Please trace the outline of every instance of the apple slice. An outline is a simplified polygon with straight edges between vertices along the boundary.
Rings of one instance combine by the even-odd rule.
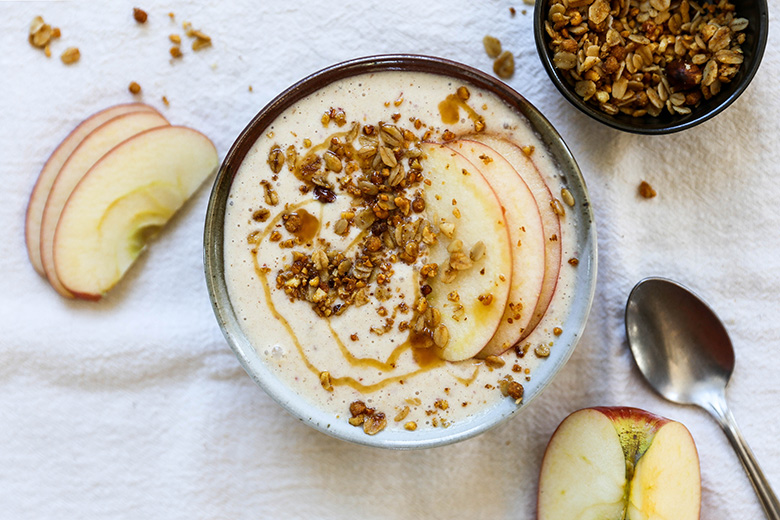
[[[27,207],[25,225],[25,239],[29,258],[34,268],[40,275],[45,276],[40,254],[40,231],[44,208],[51,187],[60,169],[71,154],[91,132],[106,122],[120,115],[135,112],[157,112],[153,107],[140,103],[130,103],[110,107],[94,114],[78,125],[60,144],[54,151],[44,165],[33,188]]]
[[[551,438],[543,459],[539,483],[538,520],[556,520],[568,518],[588,519],[669,520],[698,520],[700,511],[701,483],[698,454],[692,436],[682,424],[636,408],[600,407],[580,410],[569,415],[560,425]]]
[[[440,144],[425,143],[421,147],[427,158],[427,179],[425,193],[426,210],[430,221],[435,225],[454,224],[453,241],[447,240],[444,233],[439,233],[439,240],[430,248],[428,261],[439,264],[438,275],[430,283],[432,291],[427,297],[429,303],[441,312],[441,325],[448,330],[449,341],[438,353],[444,360],[455,361],[471,358],[485,346],[494,334],[499,325],[506,306],[512,276],[512,257],[507,226],[501,205],[492,188],[474,165],[458,153]],[[471,250],[479,241],[485,245],[485,253],[472,263],[469,257]],[[465,268],[459,270],[451,269],[452,261],[458,255],[464,255]],[[451,252],[447,248],[453,249],[458,240],[462,242],[462,250]],[[448,271],[455,278],[450,281]]]
[[[497,331],[479,355],[483,357],[499,355],[517,343],[530,322],[540,294],[545,271],[545,242],[540,213],[535,199],[525,182],[505,158],[486,145],[475,141],[454,141],[446,145],[463,155],[469,161],[477,166],[496,194],[503,208],[509,231],[513,259],[511,285],[507,305]]]
[[[71,293],[65,288],[56,275],[53,256],[55,230],[65,204],[75,187],[91,167],[113,148],[127,139],[146,130],[170,124],[163,116],[156,112],[145,111],[125,114],[109,120],[89,134],[72,153],[60,170],[51,187],[42,216],[40,236],[40,252],[42,265],[50,283],[57,292],[66,297],[72,297]]]
[[[61,214],[54,238],[54,262],[57,276],[68,291],[80,298],[97,300],[117,283],[143,249],[147,241],[184,203],[218,166],[218,155],[213,143],[201,133],[182,126],[163,126],[140,133],[116,146],[92,167],[73,191]]]
[[[499,136],[487,134],[474,134],[463,141],[472,140],[480,142],[490,147],[507,160],[524,180],[535,198],[541,215],[545,239],[545,258],[546,266],[540,296],[529,323],[520,339],[528,336],[540,322],[546,312],[553,297],[558,281],[561,264],[561,230],[559,217],[552,209],[552,204],[555,199],[543,177],[529,156],[524,153],[518,144]]]

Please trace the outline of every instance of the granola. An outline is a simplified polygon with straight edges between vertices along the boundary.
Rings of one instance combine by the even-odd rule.
[[[718,94],[723,86],[733,79],[743,61],[741,45],[745,40],[746,19],[736,16],[734,5],[727,0],[709,4],[700,4],[692,0],[579,0],[550,0],[545,27],[554,66],[580,97],[611,115],[622,113],[637,117],[658,116],[665,111],[671,114],[687,114],[702,101]]]

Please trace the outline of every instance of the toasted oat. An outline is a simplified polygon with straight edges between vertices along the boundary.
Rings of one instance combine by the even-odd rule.
[[[179,44],[181,43],[181,39],[180,35],[176,34],[170,34],[169,36],[169,40],[173,43],[178,45]]]
[[[46,24],[41,16],[36,16],[30,24],[28,41],[35,47],[43,49],[47,46],[52,38],[52,29],[50,25]]]
[[[515,68],[514,57],[512,53],[504,50],[494,62],[493,69],[497,76],[502,79],[509,79],[513,76]]]
[[[403,420],[409,415],[410,411],[410,407],[408,406],[404,406],[404,408],[398,412],[394,419],[395,422],[399,422]]]
[[[485,363],[488,367],[493,368],[500,368],[505,365],[505,361],[500,357],[493,355],[485,357]]]
[[[573,207],[575,203],[575,202],[574,198],[570,191],[566,188],[562,188],[561,191],[561,197],[565,204],[566,203],[568,206]]]
[[[366,416],[363,424],[363,429],[366,434],[370,435],[374,435],[378,433],[386,427],[387,421],[384,413],[378,412],[373,414]]]
[[[62,62],[69,65],[78,62],[80,58],[80,50],[76,47],[69,47],[62,53],[61,58]]]
[[[449,330],[445,325],[441,324],[434,330],[433,337],[433,341],[436,346],[440,348],[445,348],[449,341]]]
[[[497,58],[501,54],[502,46],[500,40],[492,36],[488,35],[483,38],[483,45],[488,56],[493,59]]]

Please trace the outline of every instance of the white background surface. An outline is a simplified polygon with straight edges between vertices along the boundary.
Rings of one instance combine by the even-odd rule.
[[[150,21],[138,27],[129,2],[0,2],[0,384],[0,519],[93,518],[533,518],[541,454],[556,425],[572,410],[591,405],[632,405],[685,422],[698,442],[703,474],[703,518],[716,520],[762,518],[762,512],[736,458],[716,424],[701,410],[669,404],[654,395],[641,379],[626,346],[622,309],[631,286],[644,276],[663,275],[690,285],[718,311],[733,337],[738,362],[727,394],[737,419],[770,480],[780,489],[780,359],[774,354],[780,346],[780,184],[780,102],[776,97],[780,66],[777,36],[771,33],[761,70],[743,96],[723,114],[694,129],[664,137],[635,136],[614,131],[579,114],[558,94],[544,72],[533,45],[531,7],[505,0],[431,2],[347,0],[336,2],[143,2]],[[22,236],[27,199],[43,162],[61,139],[87,115],[113,104],[132,101],[126,85],[135,80],[143,86],[142,100],[156,106],[172,123],[193,126],[214,139],[222,158],[235,138],[258,110],[291,83],[327,65],[363,55],[406,52],[444,56],[490,71],[480,40],[488,33],[498,37],[516,55],[517,73],[508,83],[539,108],[557,128],[575,155],[588,183],[599,231],[599,284],[587,330],[574,355],[549,388],[521,414],[494,430],[458,445],[418,452],[392,452],[353,446],[321,434],[294,420],[250,381],[224,341],[210,307],[202,269],[202,229],[210,185],[199,191],[114,291],[100,303],[66,301],[55,294],[28,264]],[[167,34],[180,33],[182,20],[212,36],[214,47],[171,62]],[[38,14],[63,31],[50,60],[26,42],[29,23]],[[81,48],[81,62],[67,68],[57,57],[69,45]],[[636,188],[645,179],[659,191],[655,200],[640,199]]]

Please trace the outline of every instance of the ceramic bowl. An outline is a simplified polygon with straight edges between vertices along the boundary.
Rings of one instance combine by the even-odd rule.
[[[205,271],[209,293],[216,317],[228,343],[251,378],[284,408],[311,427],[338,438],[360,444],[386,448],[407,449],[439,446],[470,438],[495,426],[530,405],[548,384],[569,358],[583,331],[594,293],[596,274],[596,233],[586,187],[579,168],[560,136],[545,118],[519,94],[501,82],[473,68],[440,58],[410,55],[384,55],[357,59],[332,66],[306,77],[282,93],[258,113],[238,137],[221,165],[210,198],[206,220],[204,241]],[[228,198],[235,175],[254,142],[280,113],[297,101],[333,82],[351,76],[388,70],[422,72],[445,76],[458,82],[483,88],[496,94],[501,100],[524,116],[548,148],[577,203],[575,207],[569,208],[566,218],[576,219],[576,249],[579,259],[571,305],[563,320],[563,332],[557,339],[549,357],[541,362],[528,383],[524,381],[525,398],[519,407],[510,399],[499,400],[496,405],[446,428],[421,428],[414,432],[385,429],[372,437],[350,425],[343,416],[339,419],[317,407],[304,397],[296,394],[268,368],[256,345],[250,342],[234,309],[226,283],[227,273],[224,260],[225,217]],[[274,320],[272,315],[256,317],[260,320]]]
[[[766,0],[731,0],[736,7],[735,14],[750,21],[744,32],[747,37],[741,47],[743,52],[744,60],[739,70],[730,83],[724,83],[719,93],[707,100],[702,100],[698,106],[693,107],[690,114],[682,115],[678,114],[672,115],[666,109],[657,117],[644,116],[635,117],[622,113],[611,115],[577,95],[572,84],[567,81],[553,64],[553,54],[548,45],[550,38],[545,30],[545,22],[549,8],[549,0],[536,0],[534,15],[534,35],[538,53],[546,70],[554,85],[567,100],[579,110],[596,120],[611,127],[633,133],[654,135],[671,133],[690,128],[712,118],[727,108],[744,92],[758,70],[766,45],[768,33],[768,9]]]

